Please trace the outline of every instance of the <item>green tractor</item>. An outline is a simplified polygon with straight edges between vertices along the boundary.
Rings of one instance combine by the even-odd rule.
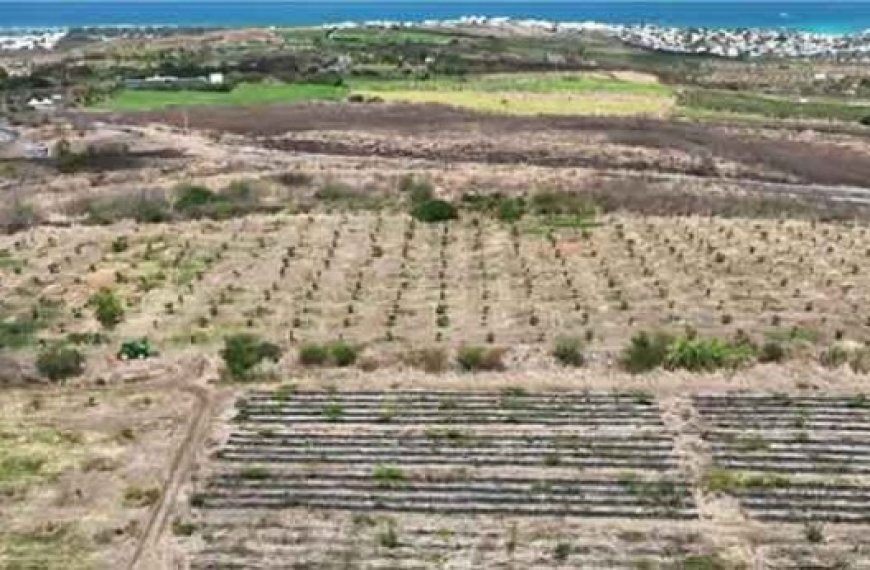
[[[143,360],[158,355],[157,351],[152,348],[147,338],[132,340],[123,342],[117,356],[119,360]]]

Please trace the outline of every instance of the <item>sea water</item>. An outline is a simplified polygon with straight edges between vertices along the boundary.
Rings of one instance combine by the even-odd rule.
[[[870,29],[870,2],[804,1],[785,2],[657,1],[636,2],[612,1],[585,2],[493,1],[455,1],[427,2],[346,0],[329,2],[235,1],[90,1],[51,1],[5,2],[0,0],[0,29],[61,28],[88,26],[149,26],[156,25],[224,27],[314,25],[352,21],[358,22],[376,20],[409,21],[454,19],[463,16],[499,16],[577,22],[593,21],[614,24],[634,24],[645,23],[683,27],[741,28],[782,28],[828,33],[849,33]]]

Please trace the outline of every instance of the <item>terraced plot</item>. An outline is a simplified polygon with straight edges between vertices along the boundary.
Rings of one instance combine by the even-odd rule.
[[[870,487],[860,478],[870,473],[870,448],[866,440],[866,432],[870,431],[870,411],[863,397],[794,397],[771,395],[734,395],[730,396],[697,396],[694,400],[701,417],[712,426],[706,437],[711,446],[714,465],[720,470],[714,483],[739,499],[741,505],[754,518],[764,521],[870,523]],[[754,476],[745,472],[763,473]]]
[[[870,520],[870,487],[864,478],[868,445],[861,441],[870,422],[863,398],[751,394],[671,396],[662,401],[640,393],[530,393],[514,390],[499,393],[431,391],[362,392],[297,392],[286,389],[249,392],[237,402],[234,426],[193,483],[190,514],[201,539],[189,550],[193,568],[354,568],[354,561],[367,560],[366,568],[829,568],[868,569],[870,546],[863,537]],[[669,411],[684,405],[689,413],[677,421]],[[699,432],[702,445],[686,445]],[[710,465],[697,472],[692,465]]]
[[[373,422],[413,424],[428,423],[443,424],[484,424],[495,423],[587,426],[610,425],[622,425],[632,427],[659,427],[661,422],[656,406],[644,394],[577,394],[541,396],[502,394],[476,394],[466,395],[448,392],[392,392],[340,394],[318,393],[297,394],[286,399],[272,394],[255,393],[240,405],[239,413],[242,418],[252,421],[290,423],[333,421],[348,423],[369,423]]]
[[[195,557],[197,567],[274,567],[266,553],[296,555],[300,568],[326,564],[324,554],[314,555],[310,531],[270,522],[263,529],[243,531],[234,526],[257,520],[282,521],[301,510],[329,518],[330,533],[341,536],[337,548],[369,549],[361,537],[368,528],[371,541],[393,542],[383,531],[400,533],[394,544],[380,545],[375,561],[388,552],[390,562],[365,567],[424,568],[432,556],[458,565],[483,547],[505,556],[510,551],[533,566],[569,558],[610,567],[635,567],[645,554],[655,561],[694,555],[697,545],[669,551],[651,547],[617,548],[594,543],[574,546],[578,531],[559,547],[558,532],[540,535],[518,548],[505,546],[517,525],[577,524],[579,520],[631,523],[656,520],[691,521],[698,518],[693,489],[680,475],[671,435],[666,432],[657,405],[643,394],[575,393],[560,394],[424,392],[293,393],[253,391],[237,403],[236,427],[219,450],[194,495],[195,513],[204,526],[205,546]],[[554,552],[543,559],[533,543],[547,537]],[[442,525],[440,538],[418,528],[435,520]],[[477,528],[453,533],[473,519],[491,535],[489,539]]]

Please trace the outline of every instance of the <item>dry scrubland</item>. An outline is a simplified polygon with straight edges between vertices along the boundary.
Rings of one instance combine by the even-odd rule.
[[[195,410],[195,399],[177,386],[177,378],[170,371],[157,366],[150,371],[161,378],[160,384],[143,387],[70,389],[60,388],[4,390],[0,424],[0,516],[4,522],[0,531],[0,567],[6,569],[47,568],[120,568],[129,561],[148,522],[151,508],[161,497],[173,454],[186,435],[188,417]]]
[[[39,125],[26,134],[51,145],[64,135],[73,154],[55,162],[4,161],[4,229],[17,231],[0,237],[0,336],[4,382],[28,386],[5,390],[0,428],[0,515],[0,568],[341,568],[867,568],[868,413],[870,236],[867,231],[867,141],[851,129],[799,130],[627,120],[485,117],[438,107],[339,104],[99,116],[130,127],[97,126],[78,115],[76,128]],[[417,208],[435,197],[458,206],[458,219],[428,224]],[[116,359],[121,342],[142,336],[160,353],[142,362]],[[80,352],[84,361],[53,352],[56,342]],[[147,126],[156,120],[194,129]]]

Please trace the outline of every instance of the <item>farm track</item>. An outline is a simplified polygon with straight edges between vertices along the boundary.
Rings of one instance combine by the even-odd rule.
[[[673,546],[649,541],[601,544],[580,535],[592,529],[639,524],[645,535],[666,521],[700,529],[709,523],[709,502],[719,496],[732,498],[751,525],[784,525],[784,529],[811,523],[858,529],[870,524],[870,485],[859,479],[830,480],[830,474],[859,476],[870,470],[870,449],[859,432],[836,428],[868,428],[861,398],[797,398],[706,395],[663,402],[637,394],[590,393],[512,394],[442,392],[250,392],[238,400],[234,427],[208,462],[205,476],[195,486],[195,515],[202,525],[204,541],[193,553],[191,568],[304,568],[343,567],[348,559],[372,561],[365,568],[427,568],[427,560],[450,561],[445,567],[552,568],[554,558],[529,545],[512,552],[507,520],[527,525],[580,525],[562,567],[581,568],[683,568],[693,556],[707,557],[715,548],[697,538]],[[801,545],[800,541],[768,545],[762,540],[755,546],[758,568],[864,568],[860,547],[839,544]],[[746,477],[711,492],[686,467],[687,453],[708,454],[709,468]],[[477,520],[494,531],[425,531],[417,526],[425,521],[439,521],[444,529]],[[798,412],[813,411],[829,419],[797,429],[776,427]],[[677,448],[685,429],[698,429],[703,447],[694,452]],[[675,422],[668,409],[692,410],[700,424],[692,428]],[[385,528],[401,528],[396,544],[378,546]],[[530,423],[513,423],[509,414],[529,415]],[[304,512],[315,518],[305,524],[291,514]],[[734,424],[732,430],[719,425],[723,417]],[[538,416],[554,423],[530,421]]]
[[[166,526],[180,488],[188,477],[189,470],[193,463],[193,458],[207,434],[216,403],[215,395],[209,389],[193,383],[172,386],[193,395],[196,400],[196,409],[192,412],[188,425],[188,430],[182,442],[173,456],[165,483],[157,503],[152,509],[127,568],[134,570],[153,567],[154,561],[152,557],[157,554],[159,542]]]

